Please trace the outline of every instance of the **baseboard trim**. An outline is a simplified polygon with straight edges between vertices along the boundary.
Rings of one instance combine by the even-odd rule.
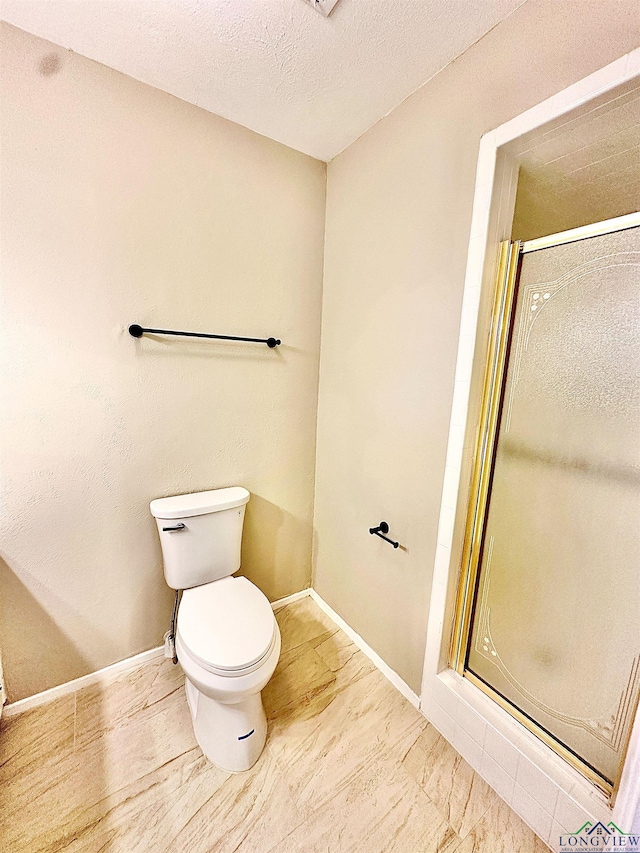
[[[415,707],[419,708],[420,702],[419,698],[395,671],[391,669],[379,655],[333,610],[312,587],[308,594],[317,605],[349,638],[375,665],[379,670],[404,697]]]
[[[152,660],[162,657],[165,649],[161,646],[122,660],[94,672],[17,701],[5,705],[2,711],[2,717],[11,717],[75,692],[87,686],[105,681],[116,674],[126,672]],[[374,664],[391,683],[414,707],[419,708],[419,698],[393,669],[389,667],[382,659],[324,600],[314,589],[308,588],[271,602],[274,611],[309,596],[315,603],[350,639]]]
[[[164,655],[164,646],[148,650],[78,678],[17,701],[5,705],[2,713],[2,717],[11,717],[75,692],[87,686],[105,681],[113,675],[131,670],[141,665]]]
[[[0,716],[11,717],[75,692],[89,685],[99,683],[115,674],[128,671],[137,667],[164,654],[164,647],[157,647],[128,658],[86,675],[17,701],[5,704],[0,711]],[[308,588],[284,597],[270,604],[274,611],[293,602],[308,596],[310,592]]]
[[[308,588],[303,590],[286,596],[271,603],[271,608],[275,611],[289,604],[309,596],[312,591]]]

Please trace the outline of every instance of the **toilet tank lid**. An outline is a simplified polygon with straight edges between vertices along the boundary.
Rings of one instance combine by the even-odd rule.
[[[195,516],[224,510],[243,505],[247,503],[250,497],[250,492],[241,487],[226,488],[156,499],[150,502],[150,511],[155,518],[172,519]]]

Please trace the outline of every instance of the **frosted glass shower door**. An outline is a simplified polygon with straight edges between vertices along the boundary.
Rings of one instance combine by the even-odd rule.
[[[640,687],[640,226],[527,252],[524,244],[515,290],[506,365],[500,385],[497,437],[485,460],[490,476],[466,658],[466,671],[501,696],[610,785],[617,781]]]

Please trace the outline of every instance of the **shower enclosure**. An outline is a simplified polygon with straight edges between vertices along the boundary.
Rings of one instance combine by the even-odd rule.
[[[640,690],[640,213],[527,242],[502,244],[472,482],[452,650],[452,665],[607,793],[615,796]]]

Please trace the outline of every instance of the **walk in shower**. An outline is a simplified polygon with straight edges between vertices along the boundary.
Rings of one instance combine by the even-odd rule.
[[[615,795],[640,691],[640,213],[546,237],[502,245],[473,474],[451,657],[452,666],[509,712],[608,794]]]

